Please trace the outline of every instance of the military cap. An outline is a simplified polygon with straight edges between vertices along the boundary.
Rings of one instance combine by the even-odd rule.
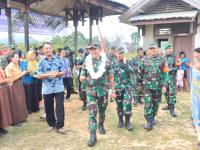
[[[63,48],[67,54],[69,52],[71,51],[69,47],[65,47]]]
[[[82,53],[83,55],[84,51],[82,48],[78,50],[78,53]]]
[[[149,44],[149,49],[153,47],[157,48],[158,46],[158,44],[156,43],[153,43]]]
[[[115,52],[119,54],[123,52],[124,54],[125,52],[125,51],[124,47],[117,47],[115,51]]]
[[[171,43],[167,43],[165,47],[165,50],[170,47],[174,47],[173,46]]]
[[[91,43],[90,48],[96,48],[96,49],[101,47],[100,44],[92,44]]]
[[[10,49],[15,49],[13,45],[8,45],[7,48]]]
[[[113,46],[112,45],[111,50],[115,50],[117,47],[118,46]]]

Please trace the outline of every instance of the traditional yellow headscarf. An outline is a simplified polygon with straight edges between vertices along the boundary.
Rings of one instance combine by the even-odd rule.
[[[28,71],[32,71],[32,73],[30,73],[30,75],[35,74],[33,73],[37,72],[37,61],[35,59],[31,59],[32,52],[33,53],[35,52],[33,51],[29,51],[27,54],[28,65],[27,68]]]

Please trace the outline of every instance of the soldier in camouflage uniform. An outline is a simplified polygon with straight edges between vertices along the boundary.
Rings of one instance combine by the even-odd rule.
[[[143,104],[142,100],[141,100],[143,96],[143,92],[141,91],[142,92],[138,92],[138,82],[137,84],[138,80],[138,71],[141,60],[143,57],[144,53],[142,48],[138,48],[137,52],[137,56],[132,58],[132,61],[133,65],[136,69],[136,70],[132,77],[133,89],[133,96],[134,100],[133,105],[137,105],[137,103]]]
[[[167,85],[167,92],[165,94],[165,99],[167,100],[168,106],[161,109],[164,110],[170,110],[170,114],[174,117],[176,117],[177,116],[175,112],[174,111],[174,106],[176,103],[177,84],[176,83],[177,72],[179,69],[181,65],[179,58],[179,56],[174,53],[173,52],[173,45],[170,43],[169,43],[165,46],[166,54],[164,57],[167,61],[168,62],[168,66],[170,70],[168,74],[169,76],[169,81]],[[176,65],[176,59],[178,64],[179,62],[179,65]]]
[[[85,111],[86,109],[86,103],[87,105],[86,100],[86,88],[87,82],[85,81],[81,83],[79,79],[79,90],[80,100],[84,101],[83,102],[83,105],[82,110]],[[85,58],[83,56],[84,51],[83,49],[79,49],[78,54],[79,52],[79,58],[78,56],[75,60],[75,65],[76,69],[80,69],[80,74],[81,72]]]
[[[148,56],[143,58],[141,61],[138,73],[138,91],[140,92],[143,87],[144,91],[144,95],[145,105],[144,109],[145,115],[144,115],[147,120],[147,123],[144,128],[149,130],[153,129],[153,125],[156,125],[155,117],[157,114],[158,109],[161,98],[161,94],[166,92],[166,87],[168,79],[167,69],[165,72],[165,68],[167,64],[166,60],[164,60],[164,58],[157,55],[157,43],[153,43],[151,44],[150,45],[149,50],[151,54]]]
[[[133,128],[131,124],[130,123],[130,118],[132,115],[132,91],[131,74],[133,74],[135,70],[135,68],[134,68],[131,60],[127,60],[125,56],[125,49],[122,47],[118,47],[116,50],[116,54],[118,59],[116,59],[113,63],[114,76],[116,93],[116,100],[115,98],[117,105],[117,112],[119,119],[118,127],[121,128],[122,128],[124,123],[123,119],[123,115],[125,118],[125,128],[129,130],[132,130]]]
[[[112,46],[111,49],[111,53],[107,58],[107,60],[111,61],[112,65],[114,61],[117,60],[116,52],[115,51],[117,47],[116,46]],[[110,102],[113,102],[112,98],[111,97]],[[109,84],[108,86],[110,86]]]
[[[76,52],[72,51],[69,47],[64,47],[64,49],[66,53],[66,57],[69,58],[70,62],[70,66],[72,74],[73,76],[73,71],[74,65],[73,54]],[[72,80],[71,78],[72,82],[71,94],[77,94],[79,93],[74,90],[73,77]]]
[[[12,45],[8,45],[7,48],[7,53],[3,55],[0,57],[1,61],[1,67],[4,71],[5,69],[8,65],[10,63],[10,59],[9,56],[12,52],[12,49],[15,47]]]
[[[105,130],[103,124],[105,119],[105,115],[106,107],[108,103],[107,101],[108,89],[107,83],[107,79],[108,77],[113,91],[111,97],[114,98],[116,97],[115,93],[114,80],[113,70],[111,62],[106,60],[106,56],[105,54],[101,52],[100,45],[98,44],[91,44],[91,48],[90,53],[91,53],[86,59],[83,65],[83,68],[81,72],[80,81],[82,82],[87,81],[86,91],[87,97],[87,105],[89,112],[89,119],[90,139],[88,143],[88,146],[94,146],[97,140],[96,138],[97,122],[97,112],[99,107],[99,122],[98,126],[100,135],[101,134],[105,134]]]

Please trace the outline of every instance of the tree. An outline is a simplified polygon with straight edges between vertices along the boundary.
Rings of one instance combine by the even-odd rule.
[[[137,48],[141,39],[141,36],[137,34],[139,33],[137,32],[135,32],[131,34],[132,43],[135,45],[136,45]]]

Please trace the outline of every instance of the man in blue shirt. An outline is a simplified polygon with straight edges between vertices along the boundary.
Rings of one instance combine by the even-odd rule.
[[[67,86],[67,90],[66,101],[64,98],[64,102],[69,101],[71,102],[73,100],[70,98],[71,92],[71,87],[72,85],[71,80],[73,77],[71,71],[69,58],[64,57],[66,56],[65,50],[63,49],[59,49],[59,54],[60,56],[63,60],[65,65],[66,71],[64,76],[63,77],[63,82],[65,86],[66,88]]]
[[[42,82],[42,93],[44,98],[46,111],[46,117],[49,127],[46,132],[50,132],[55,128],[56,133],[57,132],[62,134],[66,133],[64,129],[62,129],[64,125],[64,107],[63,103],[64,91],[64,86],[62,76],[65,75],[65,71],[66,71],[64,63],[61,57],[60,57],[53,55],[53,49],[51,43],[47,42],[46,41],[43,45],[44,52],[46,56],[42,60],[38,62],[37,73],[38,75],[38,79],[43,79]],[[54,113],[54,97],[56,101],[56,111],[57,121],[56,121]]]
[[[187,70],[186,72],[187,68],[188,66],[189,68],[189,62],[187,58],[185,58],[185,54],[182,50],[180,53],[180,60],[182,64],[182,69],[184,72],[184,80],[183,78],[186,89],[186,91],[189,92],[187,80]]]

